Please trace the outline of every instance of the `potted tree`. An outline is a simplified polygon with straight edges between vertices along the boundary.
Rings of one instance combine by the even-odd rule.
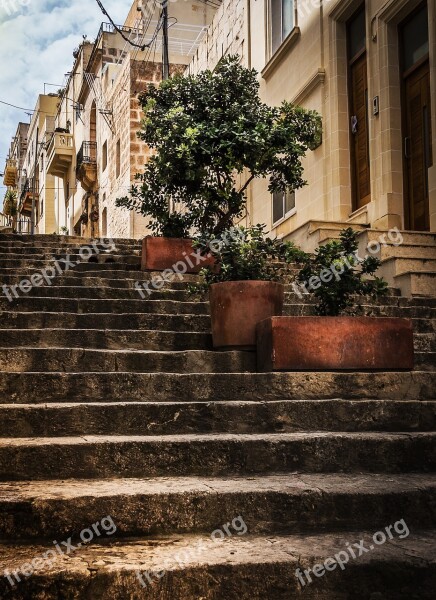
[[[286,317],[267,319],[257,325],[258,366],[260,371],[327,370],[388,370],[413,369],[414,356],[412,322],[408,319],[361,316],[365,311],[362,305],[363,298],[375,300],[387,294],[387,283],[374,275],[381,262],[373,256],[359,257],[358,251],[357,233],[350,228],[342,232],[339,241],[333,241],[318,248],[315,254],[302,257],[303,266],[292,286],[295,294],[301,298],[307,294],[315,299],[315,317]]]
[[[304,260],[306,255],[291,243],[265,237],[265,226],[258,225],[249,228],[233,227],[217,236],[203,236],[194,242],[194,247],[198,248],[202,254],[211,253],[216,265],[200,270],[203,282],[190,288],[194,291],[209,289],[213,344],[215,348],[241,348],[254,350],[256,345],[256,326],[258,322],[269,317],[282,314],[284,299],[284,281],[292,278],[294,263]]]
[[[129,196],[117,200],[117,205],[136,211],[149,218],[152,235],[144,240],[143,253],[143,269],[169,268],[192,250],[191,233],[218,236],[240,219],[244,214],[247,188],[255,177],[268,177],[270,192],[292,190],[303,186],[301,159],[308,149],[316,147],[321,141],[321,120],[317,114],[284,102],[280,107],[271,107],[262,102],[259,96],[258,72],[242,67],[237,56],[223,58],[213,71],[207,70],[195,75],[184,76],[178,75],[161,83],[158,88],[150,84],[140,98],[144,113],[142,128],[138,135],[153,151],[142,173],[137,175],[137,185],[132,186]]]
[[[3,209],[5,215],[11,218],[12,229],[15,233],[16,228],[17,216],[18,211],[17,202],[17,194],[15,190],[8,189],[5,195]]]

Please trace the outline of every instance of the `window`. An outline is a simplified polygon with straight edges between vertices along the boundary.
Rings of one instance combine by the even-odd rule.
[[[295,209],[295,191],[289,191],[283,192],[274,192],[272,196],[273,212],[273,224],[275,224],[291,214]]]
[[[282,43],[291,32],[294,27],[294,0],[270,0],[271,30],[271,50],[274,54]]]
[[[116,146],[116,178],[118,178],[120,174],[121,166],[121,157],[120,140],[118,140]]]
[[[429,35],[428,12],[426,5],[417,14],[404,25],[402,35],[402,50],[403,70],[407,71],[410,69],[422,59],[427,57],[429,53]]]
[[[108,155],[107,146],[107,141],[105,141],[103,145],[102,154],[102,170],[103,172],[106,170],[107,166]]]

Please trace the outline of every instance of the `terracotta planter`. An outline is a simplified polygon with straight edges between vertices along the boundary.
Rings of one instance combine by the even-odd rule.
[[[243,348],[255,350],[256,344],[256,326],[258,322],[275,315],[281,315],[283,310],[284,296],[284,286],[280,283],[264,281],[238,281],[213,284],[210,288],[210,305],[212,325],[213,344],[215,348]]]
[[[414,365],[413,332],[411,319],[394,318],[348,317],[275,317],[258,323],[257,334],[258,370],[262,372],[280,371],[375,370],[412,370]]]
[[[142,246],[141,270],[146,271],[162,271],[175,268],[177,272],[194,274],[206,266],[214,263],[214,259],[201,256],[198,250],[194,250],[192,244],[192,240],[181,238],[171,238],[147,236],[143,239]]]

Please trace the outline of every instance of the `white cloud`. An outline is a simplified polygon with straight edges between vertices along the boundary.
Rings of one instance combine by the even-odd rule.
[[[64,75],[72,68],[73,61],[72,51],[82,42],[82,35],[87,35],[89,39],[95,39],[102,21],[107,21],[95,0],[0,0],[0,100],[28,109],[34,108],[38,94],[44,93],[44,83],[53,83],[60,87],[64,81]],[[28,121],[28,116],[22,111],[0,104],[0,171],[2,172],[9,146],[19,121]],[[133,0],[103,0],[103,4],[116,23],[123,24]],[[0,205],[5,190],[0,180]],[[56,87],[46,87],[46,92],[56,91]]]

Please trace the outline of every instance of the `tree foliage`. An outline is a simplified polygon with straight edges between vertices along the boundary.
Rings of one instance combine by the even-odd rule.
[[[274,281],[283,281],[289,277],[295,264],[307,259],[306,253],[299,249],[291,242],[285,242],[279,239],[266,237],[265,225],[257,225],[247,228],[242,226],[232,227],[222,232],[218,236],[205,234],[194,240],[194,248],[199,249],[203,255],[211,255],[216,260],[215,265],[202,269],[200,273],[204,282],[190,289],[198,291],[206,289],[210,284],[231,281],[244,281],[251,280]]]
[[[296,189],[305,185],[301,160],[309,148],[314,148],[321,140],[321,119],[317,113],[284,102],[278,107],[271,107],[262,102],[259,96],[259,84],[256,71],[242,67],[237,56],[223,58],[214,71],[206,70],[196,75],[172,77],[157,87],[150,85],[140,98],[144,113],[141,132],[137,135],[154,151],[143,172],[137,176],[138,184],[133,186],[128,197],[118,199],[117,204],[151,217],[151,230],[157,234],[171,236],[187,236],[192,228],[201,232],[217,234],[228,228],[243,215],[248,185],[256,177],[268,177],[270,192]],[[177,209],[170,214],[168,209],[170,201]]]

